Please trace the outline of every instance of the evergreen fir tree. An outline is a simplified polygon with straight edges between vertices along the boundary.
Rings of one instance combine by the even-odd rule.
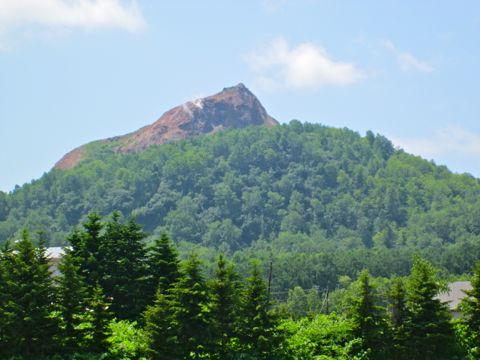
[[[417,256],[414,260],[411,274],[409,278],[407,290],[408,324],[406,331],[408,338],[409,359],[416,360],[450,359],[453,348],[454,335],[450,322],[451,317],[446,306],[436,297],[440,290],[440,286],[435,280],[435,272],[431,264]]]
[[[7,347],[8,343],[7,339],[7,335],[5,326],[8,315],[5,311],[7,302],[9,298],[7,283],[8,278],[7,275],[8,264],[6,263],[12,259],[11,250],[9,246],[9,242],[5,242],[0,250],[0,358],[6,357],[8,348]]]
[[[228,352],[228,346],[229,342],[238,337],[238,324],[239,320],[238,311],[240,303],[240,283],[238,278],[238,274],[234,271],[233,265],[227,265],[223,255],[219,255],[214,278],[210,283],[211,295],[212,301],[211,306],[213,337],[215,339],[214,354],[218,359],[226,359],[230,358]]]
[[[475,358],[480,358],[480,260],[473,269],[473,276],[471,281],[472,289],[464,291],[467,296],[463,299],[461,304],[462,314],[462,321],[467,327],[469,333],[469,337],[471,341],[470,348],[471,355]]]
[[[115,212],[110,221],[106,223],[105,232],[102,238],[100,249],[100,253],[103,260],[100,269],[101,276],[100,283],[106,295],[112,299],[110,310],[117,318],[122,319],[134,320],[144,309],[146,304],[145,299],[145,281],[146,277],[145,256],[146,256],[143,241],[145,235],[140,226],[131,220],[124,224],[120,222],[120,214]]]
[[[101,269],[104,259],[100,251],[101,244],[102,240],[101,233],[103,226],[101,222],[101,217],[95,213],[90,213],[87,218],[87,221],[83,223],[83,229],[81,230],[75,229],[68,239],[72,248],[72,255],[77,266],[79,267],[80,273],[85,280],[90,295],[92,295],[93,291],[97,284],[101,283],[102,278]]]
[[[102,353],[107,349],[108,345],[106,341],[109,335],[109,323],[112,319],[112,314],[109,309],[111,302],[104,294],[103,290],[100,285],[97,284],[93,289],[91,297],[88,301],[86,310],[81,327],[85,331],[84,336],[84,341],[83,348],[94,353]]]
[[[151,299],[154,297],[158,289],[164,292],[172,286],[176,282],[180,275],[179,270],[179,264],[178,255],[169,238],[166,234],[162,234],[160,238],[155,240],[154,245],[149,249],[147,261],[148,271],[149,276],[148,283],[148,293]]]
[[[242,319],[241,328],[241,338],[242,342],[245,347],[246,352],[258,359],[275,359],[272,349],[273,337],[273,324],[271,316],[269,314],[269,302],[266,284],[262,278],[257,263],[253,263],[251,276],[247,280],[246,287],[244,291],[242,302],[242,307],[240,315]]]
[[[201,273],[200,262],[196,255],[192,255],[183,265],[183,270],[182,275],[173,286],[171,289],[172,300],[171,304],[174,316],[174,325],[178,341],[177,345],[179,351],[174,351],[174,353],[180,353],[182,358],[188,358],[191,356],[200,356],[208,351],[211,340],[209,305],[209,295],[206,283]]]
[[[176,360],[181,358],[182,351],[180,351],[175,330],[172,325],[174,322],[174,315],[170,295],[165,294],[158,290],[155,299],[154,304],[148,307],[144,315],[145,329],[144,327],[147,336],[148,352],[152,359],[161,360]]]
[[[7,354],[29,358],[37,358],[51,354],[53,350],[55,333],[57,326],[53,313],[53,308],[55,292],[44,247],[34,248],[28,233],[25,229],[22,234],[22,238],[12,246],[12,250],[2,254],[3,289],[1,315],[2,321],[1,328],[3,347]]]
[[[362,339],[363,343],[363,348],[371,359],[377,359],[383,357],[385,349],[384,345],[387,340],[386,327],[383,316],[383,309],[376,304],[375,290],[371,283],[371,279],[367,270],[363,270],[360,274],[357,283],[357,296],[353,299],[348,311],[353,323],[353,331],[355,336]]]
[[[59,265],[61,276],[56,279],[58,287],[58,309],[61,329],[60,336],[60,341],[63,351],[68,354],[73,353],[80,348],[83,335],[81,328],[82,317],[86,311],[86,304],[88,295],[86,286],[77,266],[75,264],[71,253],[67,252],[62,259]]]
[[[184,351],[179,344],[177,330],[174,325],[175,323],[174,302],[172,294],[172,289],[175,282],[179,280],[181,276],[179,269],[179,264],[178,255],[169,238],[166,234],[162,234],[161,237],[156,239],[153,246],[149,250],[147,256],[147,266],[149,276],[147,280],[147,297],[152,304],[147,309],[144,315],[145,326],[145,330],[147,334],[149,352],[152,358],[162,360],[162,359],[169,360],[180,359]]]
[[[403,279],[399,277],[395,277],[392,281],[392,286],[389,293],[390,307],[390,320],[392,331],[392,345],[390,351],[390,356],[394,359],[408,359],[408,354],[406,330],[408,315],[408,311],[406,301],[406,292],[405,283]]]
[[[89,215],[87,220],[83,225],[83,229],[74,231],[69,238],[72,249],[72,255],[84,278],[91,297],[95,285],[100,285],[106,297],[111,299],[110,311],[120,319],[134,320],[144,309],[147,301],[146,290],[146,279],[145,250],[143,242],[145,235],[140,226],[131,220],[126,223],[120,222],[120,212],[114,212],[111,220],[106,223],[101,223],[101,217],[93,213]]]

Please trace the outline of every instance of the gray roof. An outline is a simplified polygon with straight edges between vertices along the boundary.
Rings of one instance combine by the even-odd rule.
[[[437,298],[443,302],[448,303],[449,308],[453,311],[457,309],[461,301],[466,295],[462,290],[471,290],[473,285],[468,281],[459,281],[448,284],[449,290],[446,292],[440,293]]]
[[[48,247],[46,250],[46,257],[53,260],[54,259],[60,259],[65,253],[64,249],[61,247]]]

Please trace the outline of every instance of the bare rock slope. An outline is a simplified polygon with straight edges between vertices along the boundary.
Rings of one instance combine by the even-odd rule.
[[[261,125],[269,127],[275,126],[279,123],[268,114],[262,105],[253,93],[241,83],[236,86],[225,88],[217,94],[185,103],[166,112],[155,122],[132,133],[104,140],[101,142],[114,142],[119,145],[115,147],[115,152],[122,153],[139,152],[152,145],[165,143],[187,138],[193,136],[214,133],[221,130],[231,128],[242,128],[254,125]],[[75,166],[85,157],[85,145],[68,152],[54,167],[65,170]]]

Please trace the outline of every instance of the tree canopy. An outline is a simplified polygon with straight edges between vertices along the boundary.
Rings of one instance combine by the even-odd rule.
[[[65,243],[65,238],[78,223],[88,221],[87,215],[93,211],[104,217],[117,209],[126,217],[133,216],[154,239],[167,232],[181,250],[195,248],[212,259],[220,252],[232,256],[242,274],[249,272],[245,265],[253,256],[265,260],[272,256],[277,270],[271,288],[282,291],[298,285],[304,288],[335,286],[339,273],[353,277],[364,267],[374,276],[407,275],[409,270],[413,253],[418,253],[436,265],[454,274],[461,274],[470,270],[480,256],[480,181],[467,174],[453,174],[446,168],[394,148],[388,138],[368,132],[364,137],[350,130],[292,121],[288,124],[268,129],[260,127],[223,131],[215,134],[152,147],[135,154],[118,154],[113,143],[92,142],[86,149],[90,155],[72,170],[51,170],[38,180],[18,188],[9,194],[0,194],[0,242],[13,238],[25,225],[33,231],[43,230],[47,241],[52,245]],[[89,236],[93,239],[95,235],[93,227]]]

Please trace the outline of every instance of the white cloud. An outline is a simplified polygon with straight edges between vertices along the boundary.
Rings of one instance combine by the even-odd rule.
[[[268,90],[283,88],[305,89],[312,88],[317,88],[328,85],[347,85],[352,84],[364,78],[364,73],[358,69],[356,65],[352,63],[336,61],[332,60],[325,50],[321,47],[309,42],[303,43],[291,48],[288,43],[282,38],[277,38],[260,50],[254,51],[247,56],[246,60],[257,79],[257,83],[264,88]]]
[[[401,51],[389,40],[386,40],[382,42],[383,47],[391,51],[397,58],[401,70],[406,71],[416,71],[428,73],[434,71],[434,68],[428,63],[424,61],[420,60],[410,53],[409,52]]]
[[[287,0],[261,0],[261,4],[264,9],[269,13],[273,13],[278,11],[283,8],[283,7],[287,2]]]
[[[470,132],[458,126],[454,126],[437,130],[430,138],[400,138],[392,137],[392,142],[409,152],[421,155],[429,158],[446,155],[450,156],[454,155],[459,157],[464,156],[480,156],[480,134]]]
[[[34,25],[51,28],[65,27],[70,28],[92,29],[101,28],[120,28],[131,32],[139,30],[145,26],[145,21],[135,0],[124,2],[118,0],[0,0],[0,32],[5,33],[12,29],[30,25]]]

